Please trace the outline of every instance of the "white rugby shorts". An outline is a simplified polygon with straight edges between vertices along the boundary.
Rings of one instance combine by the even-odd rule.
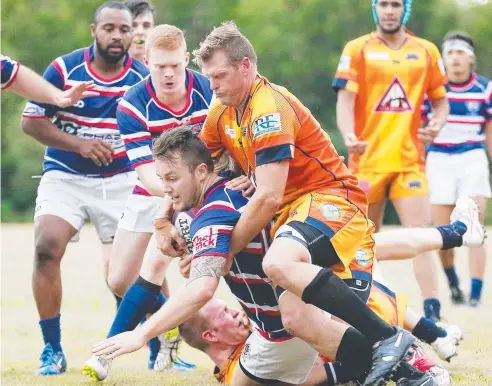
[[[255,330],[249,337],[245,345],[239,361],[240,367],[251,379],[258,378],[262,380],[274,380],[291,384],[300,384],[304,383],[314,364],[319,354],[310,345],[298,338],[294,337],[284,341],[276,342],[268,341]]]
[[[429,186],[430,198],[431,203],[435,205],[455,205],[457,198],[464,195],[471,197],[491,197],[490,175],[488,159],[484,149],[476,149],[467,152],[455,154],[451,154],[436,152],[428,152],[426,163],[426,174]]]
[[[43,175],[38,187],[34,219],[44,215],[52,215],[62,218],[79,231],[85,222],[93,223],[100,239],[104,243],[111,243],[114,237],[118,223],[122,215],[126,201],[137,181],[137,177],[135,172],[122,173],[114,176],[101,178],[92,178],[60,171],[49,171]],[[71,241],[79,241],[77,233]]]
[[[161,197],[130,194],[127,198],[123,214],[118,224],[118,228],[137,233],[153,233],[154,231],[153,223],[161,208],[163,198]]]

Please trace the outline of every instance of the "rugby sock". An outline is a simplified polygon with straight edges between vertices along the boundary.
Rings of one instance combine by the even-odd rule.
[[[55,353],[63,351],[61,345],[61,335],[60,318],[60,314],[53,318],[38,321],[42,331],[43,338],[45,345],[49,343],[52,347]]]
[[[447,335],[447,331],[437,326],[434,321],[422,317],[417,324],[413,330],[412,334],[419,339],[429,344],[433,343],[437,338],[445,337]]]
[[[113,294],[115,298],[116,302],[116,307],[117,311],[121,303],[122,299],[122,298],[117,295]]]
[[[459,287],[459,280],[454,266],[450,266],[452,267],[444,268],[445,273],[447,277],[448,281],[450,287]]]
[[[440,320],[440,310],[441,306],[439,300],[435,298],[430,298],[425,300],[424,301],[424,314],[426,318],[428,318],[436,320]]]
[[[441,233],[443,241],[443,245],[442,250],[444,250],[462,246],[463,242],[463,238],[462,237],[467,230],[467,226],[463,223],[458,221],[451,224],[435,227]]]
[[[152,365],[152,369],[155,362],[161,346],[160,340],[156,337],[149,340],[148,344],[150,352],[149,361],[149,369],[151,364]]]
[[[483,283],[484,282],[480,279],[476,278],[472,278],[471,281],[471,289],[470,298],[480,300],[482,291]]]
[[[160,293],[160,286],[154,284],[147,281],[140,276],[133,285],[128,290],[124,296],[107,337],[110,337],[126,331],[133,330],[139,323],[146,314],[153,312],[158,297]]]
[[[324,365],[328,380],[328,384],[331,385],[347,383],[351,381],[364,380],[371,368],[372,362],[372,345],[361,333],[352,327],[346,330],[337,351],[336,356],[336,361],[332,363],[325,363]]]
[[[354,291],[349,288],[345,282],[335,275],[331,269],[322,268],[313,280],[304,290],[302,296],[302,300],[336,316],[343,320],[358,330],[368,339],[373,343],[389,338],[395,334],[395,329],[390,326],[371,310],[368,307],[357,295]]]

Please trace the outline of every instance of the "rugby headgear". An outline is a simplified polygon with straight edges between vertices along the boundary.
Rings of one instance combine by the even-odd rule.
[[[409,19],[411,14],[412,4],[412,0],[403,0],[404,12],[401,20],[401,24],[404,25],[408,22]],[[378,24],[379,20],[377,14],[376,8],[377,4],[377,0],[372,0],[372,5],[373,17],[376,24]]]

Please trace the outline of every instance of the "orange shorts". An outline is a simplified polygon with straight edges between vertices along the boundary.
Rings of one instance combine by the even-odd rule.
[[[317,229],[328,237],[337,254],[340,262],[330,267],[341,279],[362,279],[372,282],[372,268],[375,245],[373,237],[374,229],[372,222],[360,211],[358,207],[342,197],[317,192],[306,194],[299,198],[286,208],[276,220],[271,233],[273,238],[280,225],[287,225],[291,222],[296,221],[310,225]]]
[[[394,292],[384,285],[374,280],[368,302],[368,306],[372,310],[387,323],[393,326],[403,327],[405,316],[408,304],[408,299],[404,294]]]
[[[412,171],[410,172],[382,173],[360,172],[356,174],[361,188],[367,195],[368,204],[372,204],[380,202],[387,198],[391,200],[416,196],[427,195],[429,194],[428,186],[426,177],[424,171]]]

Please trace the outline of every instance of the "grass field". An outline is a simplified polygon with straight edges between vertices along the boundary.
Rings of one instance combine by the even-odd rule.
[[[2,229],[1,320],[1,385],[75,385],[90,384],[81,374],[80,369],[90,354],[91,346],[105,336],[115,312],[115,303],[103,280],[99,241],[92,227],[88,226],[83,229],[80,243],[69,245],[62,264],[64,292],[62,311],[62,342],[68,361],[68,371],[63,376],[42,378],[34,376],[43,345],[38,323],[38,318],[31,290],[31,282],[33,243],[33,233],[30,225],[4,225]],[[444,277],[440,274],[440,289],[443,296],[443,314],[446,319],[460,325],[465,332],[465,339],[459,349],[459,354],[450,365],[455,385],[492,385],[492,366],[490,361],[492,357],[492,287],[486,282],[483,305],[477,311],[466,307],[452,307],[448,300]],[[114,361],[110,378],[105,385],[217,385],[211,374],[214,365],[203,354],[184,346],[182,357],[197,364],[199,369],[188,374],[165,373],[152,373],[147,370],[147,351],[143,350]],[[383,263],[383,270],[387,280],[395,290],[401,290],[410,295],[410,304],[420,312],[421,301],[413,275],[410,262]],[[458,250],[457,262],[464,289],[468,290],[468,277],[466,249]],[[174,264],[170,269],[169,278],[171,290],[183,283]],[[235,302],[222,282],[218,295],[234,306]],[[492,264],[488,264],[488,277],[492,279]],[[492,253],[492,240],[488,239],[489,253]]]

